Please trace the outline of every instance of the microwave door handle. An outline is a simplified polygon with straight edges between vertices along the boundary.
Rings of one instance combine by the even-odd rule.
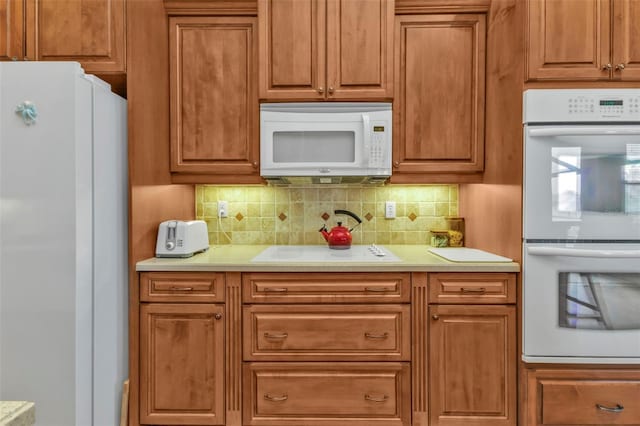
[[[370,125],[370,118],[368,114],[362,114],[363,128],[364,153],[363,164],[369,167],[369,162],[371,146],[370,147],[371,142]]]
[[[528,136],[533,137],[576,136],[588,136],[592,135],[596,136],[617,135],[640,135],[640,126],[622,126],[600,125],[598,126],[590,126],[586,127],[574,126],[558,126],[532,127],[528,127]]]
[[[617,250],[595,249],[581,249],[557,247],[542,247],[536,246],[534,247],[527,247],[527,253],[531,255],[542,256],[553,256],[576,257],[601,258],[640,258],[640,250]]]

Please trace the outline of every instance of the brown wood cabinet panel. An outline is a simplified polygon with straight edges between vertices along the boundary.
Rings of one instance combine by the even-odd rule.
[[[329,99],[368,98],[391,98],[393,94],[393,44],[394,0],[327,0],[327,91]]]
[[[484,166],[484,128],[486,17],[482,14],[435,15],[401,15],[396,17],[396,102],[394,108],[394,174],[415,174],[415,183],[424,182],[424,173],[462,173],[482,171]]]
[[[636,0],[615,0],[613,3],[613,52],[612,56],[613,76],[614,80],[631,81],[636,81],[640,80],[640,27],[637,22],[640,22],[640,1]]]
[[[500,273],[432,273],[427,275],[429,280],[429,303],[448,304],[514,304],[516,300],[516,274]]]
[[[140,308],[140,422],[144,424],[217,425],[224,424],[224,335],[223,306],[210,304],[142,304]]]
[[[390,99],[393,95],[393,30],[394,0],[258,0],[259,30],[260,34],[259,57],[260,69],[259,82],[259,94],[261,99],[330,100],[343,100],[347,99],[374,100]]]
[[[526,399],[525,413],[527,426],[558,425],[631,425],[636,426],[640,425],[640,369],[569,369],[534,369],[526,371]]]
[[[253,360],[274,361],[278,360],[323,361],[369,360],[390,361],[410,361],[410,305],[253,305],[244,307],[243,314],[244,360]]]
[[[320,303],[324,302],[341,303],[369,302],[374,303],[394,303],[409,302],[410,296],[411,277],[409,273],[260,273],[247,273],[242,275],[243,287],[243,298],[245,303]]]
[[[204,173],[215,175],[258,175],[259,140],[257,131],[258,123],[258,104],[256,79],[257,35],[255,17],[191,17],[169,17],[170,50],[170,86],[171,172]]]
[[[125,38],[125,21],[126,13],[125,0],[59,0],[55,1],[37,0],[27,0],[28,15],[34,17],[34,22],[27,24],[27,57],[32,60],[59,61],[79,61],[87,73],[104,73],[125,72],[126,45]]]
[[[177,272],[146,272],[140,274],[140,300],[147,302],[224,302],[225,277],[223,273],[199,273]]]
[[[244,424],[254,426],[343,426],[347,425],[360,426],[406,426],[410,424],[410,390],[409,367],[407,363],[246,363],[244,367]]]
[[[0,0],[0,60],[4,61],[9,60],[20,60],[24,59],[24,28],[25,6],[25,0]]]
[[[516,426],[516,317],[515,306],[455,306],[431,305],[429,309],[430,415],[430,426]]]
[[[607,65],[611,62],[610,45],[610,18],[611,0],[528,0],[527,80],[608,80],[612,71]]]
[[[260,58],[259,93],[260,97],[273,99],[284,98],[324,99],[325,95],[324,88],[326,77],[325,58],[325,24],[326,13],[325,0],[258,0],[258,25],[260,36]]]

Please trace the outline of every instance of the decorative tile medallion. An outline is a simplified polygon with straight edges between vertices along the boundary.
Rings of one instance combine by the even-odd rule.
[[[368,220],[366,221],[370,221],[372,220],[374,216],[370,213],[367,213],[364,217]]]
[[[278,218],[282,221],[283,221],[287,218],[286,213],[285,215],[282,211],[278,216]]]
[[[240,212],[234,217],[239,221],[241,221],[244,217]]]
[[[327,220],[331,217],[330,216],[328,213],[324,212],[321,216],[322,219],[326,221]]]
[[[412,222],[417,218],[417,214],[416,216],[413,212],[409,214],[408,217]]]

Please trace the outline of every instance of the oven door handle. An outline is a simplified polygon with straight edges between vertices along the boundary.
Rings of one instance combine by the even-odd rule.
[[[596,249],[581,249],[552,247],[539,247],[527,247],[527,253],[531,255],[544,256],[555,256],[601,258],[640,258],[640,250],[618,250]]]
[[[528,127],[528,136],[534,137],[574,136],[605,135],[640,135],[640,126],[630,126],[618,125],[616,126],[606,125],[600,126],[558,126],[532,127]]]

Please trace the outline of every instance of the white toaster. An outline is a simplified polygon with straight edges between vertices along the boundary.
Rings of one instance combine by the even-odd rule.
[[[190,221],[171,220],[160,223],[158,231],[156,247],[156,257],[179,257],[183,258],[190,257],[199,252],[205,251],[209,248],[208,233],[206,222],[199,220]]]

